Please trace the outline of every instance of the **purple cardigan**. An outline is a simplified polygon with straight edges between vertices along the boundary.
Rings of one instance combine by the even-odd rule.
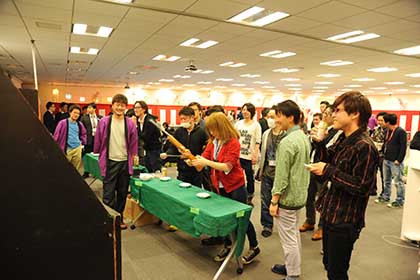
[[[66,153],[67,148],[68,128],[68,118],[61,120],[58,124],[54,133],[54,139],[58,144],[63,152]],[[79,132],[79,138],[82,144],[82,145],[86,145],[87,138],[85,126],[80,122],[78,122]]]
[[[112,116],[106,116],[101,119],[98,124],[94,140],[94,153],[99,153],[99,164],[102,176],[105,177],[106,173],[107,165],[109,143],[110,125],[112,120]],[[128,159],[128,164],[129,174],[132,175],[133,173],[133,156],[138,153],[138,139],[137,130],[133,122],[129,118],[125,117],[125,134]]]

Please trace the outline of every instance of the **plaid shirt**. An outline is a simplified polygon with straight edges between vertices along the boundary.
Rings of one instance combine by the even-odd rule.
[[[380,157],[383,157],[384,153],[383,151],[384,145],[385,140],[386,128],[382,128],[380,125],[373,130],[371,137],[377,148],[379,152]]]
[[[334,145],[330,147],[323,153],[324,157],[320,161],[327,162],[321,179],[325,182],[320,192],[316,205],[317,210],[321,213],[321,217],[327,223],[334,224],[347,223],[351,223],[360,229],[364,227],[365,223],[365,213],[369,197],[369,192],[376,184],[376,173],[379,157],[377,149],[372,141],[364,130],[359,129],[346,138],[343,132]]]

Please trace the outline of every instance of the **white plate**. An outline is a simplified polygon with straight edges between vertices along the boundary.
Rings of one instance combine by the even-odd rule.
[[[160,180],[163,181],[168,181],[172,178],[170,177],[164,176],[166,177],[161,177]]]
[[[152,175],[154,174],[145,173],[141,173],[139,176],[140,180],[145,181],[151,180],[154,176]]]
[[[183,182],[179,184],[180,187],[187,188],[191,187],[191,184],[187,182]]]
[[[209,198],[210,196],[210,194],[206,192],[200,192],[196,194],[197,197],[205,199],[205,198]]]

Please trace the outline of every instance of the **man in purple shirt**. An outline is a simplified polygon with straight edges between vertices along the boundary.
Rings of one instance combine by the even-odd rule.
[[[95,136],[94,143],[94,152],[99,154],[99,164],[103,178],[103,202],[118,212],[122,215],[124,210],[127,196],[130,176],[133,172],[133,157],[137,154],[138,146],[138,139],[136,127],[130,119],[124,115],[125,110],[128,103],[127,98],[121,94],[116,94],[112,100],[112,115],[102,118],[98,125]],[[121,229],[126,229],[127,225],[123,221],[123,216],[121,219]]]

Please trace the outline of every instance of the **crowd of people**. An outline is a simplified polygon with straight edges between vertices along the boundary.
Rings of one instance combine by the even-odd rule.
[[[372,127],[372,110],[368,99],[358,91],[343,93],[331,104],[323,100],[320,105],[320,112],[314,114],[310,130],[306,127],[304,113],[294,101],[287,100],[263,110],[261,119],[256,121],[256,107],[249,102],[240,107],[239,114],[233,111],[225,112],[223,106],[215,105],[204,110],[198,102],[190,103],[179,111],[180,126],[170,133],[187,149],[182,150],[167,141],[157,123],[157,118],[149,113],[148,106],[144,101],[135,101],[134,108],[127,111],[128,99],[119,93],[112,98],[111,114],[104,117],[96,115],[96,105],[92,103],[86,106],[86,113],[77,105],[60,104],[60,112],[54,115],[55,105],[48,101],[43,119],[46,127],[73,166],[84,176],[82,154],[92,152],[99,154],[99,164],[103,178],[103,202],[122,214],[124,209],[135,158],[151,172],[161,170],[162,162],[173,161],[177,163],[178,179],[209,190],[231,199],[252,205],[255,191],[255,180],[261,181],[261,206],[260,221],[263,228],[261,234],[265,239],[272,235],[274,225],[278,230],[284,255],[284,264],[274,264],[270,269],[275,273],[283,275],[289,280],[298,279],[301,274],[301,249],[300,232],[315,230],[311,240],[322,240],[322,262],[328,274],[328,279],[349,279],[347,274],[354,245],[365,225],[365,214],[369,197],[379,195],[375,202],[393,208],[404,207],[404,185],[403,179],[404,161],[407,144],[407,134],[397,123],[397,115],[381,111],[376,117],[377,125]],[[250,263],[261,253],[254,224],[250,222],[247,231],[249,249],[241,259],[246,264]],[[231,251],[232,241],[227,237],[214,237],[203,240],[203,244],[216,244],[219,240],[224,246],[213,260],[222,262]],[[395,201],[390,201],[392,179],[397,187],[397,197]],[[299,224],[299,215],[306,208],[306,218],[303,224]],[[380,174],[382,190],[377,190],[377,170]],[[189,154],[195,155],[195,160],[190,160]],[[320,215],[317,225],[316,214],[317,210]],[[120,228],[127,228],[123,221]]]

